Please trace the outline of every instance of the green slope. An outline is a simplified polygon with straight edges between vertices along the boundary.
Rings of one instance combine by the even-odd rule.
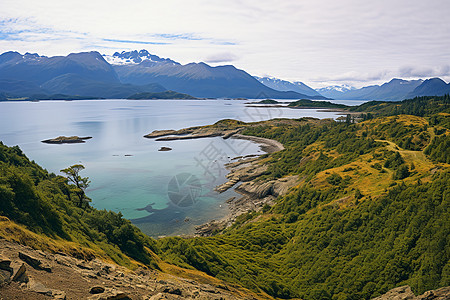
[[[80,209],[77,205],[76,187],[68,184],[68,179],[48,172],[27,158],[18,147],[8,147],[0,143],[0,215],[5,217],[31,231],[62,242],[73,243],[96,250],[98,254],[107,257],[121,264],[131,266],[130,257],[144,264],[153,265],[152,255],[146,248],[156,250],[155,241],[144,235],[134,226],[120,214],[104,210],[100,211],[88,206]]]
[[[267,173],[258,180],[272,179],[297,174],[302,178],[298,186],[285,196],[279,198],[273,207],[266,206],[262,211],[242,215],[232,227],[217,236],[190,239],[168,238],[157,241],[165,260],[184,266],[191,266],[217,277],[256,290],[262,290],[273,296],[281,298],[324,299],[368,299],[384,293],[393,287],[408,284],[418,293],[450,284],[450,171],[448,147],[450,131],[442,126],[449,118],[438,110],[424,107],[420,110],[426,118],[403,115],[373,119],[357,124],[293,122],[280,126],[275,122],[264,122],[257,126],[249,126],[244,133],[279,140],[287,148],[264,159],[270,165]],[[407,102],[396,106],[401,110],[412,104]],[[433,151],[433,143],[440,145],[440,152]],[[442,118],[436,123],[437,113]]]

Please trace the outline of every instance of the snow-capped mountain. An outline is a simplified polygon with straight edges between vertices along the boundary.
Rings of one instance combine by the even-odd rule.
[[[323,95],[335,99],[358,100],[379,100],[396,101],[405,99],[419,86],[423,83],[423,80],[406,80],[395,78],[381,85],[372,85],[357,89],[347,86],[342,85],[323,88],[317,90]]]
[[[322,96],[317,91],[311,88],[305,84],[299,81],[292,82],[272,77],[260,77],[254,76],[258,81],[267,86],[273,89],[281,91],[293,91],[301,93],[310,96]]]
[[[112,55],[103,55],[104,59],[111,65],[134,65],[139,64],[143,62],[158,63],[170,63],[176,65],[180,64],[170,59],[162,58],[156,55],[151,54],[146,50],[141,50],[139,51],[135,50],[133,51],[128,51],[116,52]]]
[[[335,85],[323,88],[321,89],[326,90],[333,90],[343,92],[345,92],[356,89],[355,87],[349,85],[343,84],[339,85]]]
[[[333,99],[338,98],[343,94],[349,91],[357,89],[349,85],[344,84],[340,85],[334,85],[318,89],[315,90],[326,97],[333,98]]]
[[[0,92],[15,97],[32,96],[38,94],[42,95],[61,94],[91,97],[114,98],[123,98],[139,92],[156,92],[165,91],[165,88],[153,82],[148,82],[139,86],[121,83],[117,74],[112,65],[107,62],[100,53],[94,51],[90,52],[72,53],[66,56],[60,56],[48,57],[30,53],[22,54],[10,51],[0,55]]]

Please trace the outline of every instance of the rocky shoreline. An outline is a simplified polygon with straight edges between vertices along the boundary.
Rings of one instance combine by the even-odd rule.
[[[296,185],[298,181],[298,176],[291,176],[275,180],[263,181],[254,180],[266,172],[268,167],[259,157],[247,156],[231,159],[236,161],[224,165],[229,171],[227,177],[228,181],[215,188],[215,191],[222,193],[231,188],[232,188],[243,197],[227,199],[227,203],[230,210],[229,214],[220,220],[214,220],[196,227],[195,236],[209,236],[221,231],[232,225],[239,215],[252,211],[259,211],[265,204],[272,205],[278,196],[286,194],[290,188]],[[284,146],[279,142],[271,139],[245,135],[240,134],[245,127],[238,122],[233,126],[220,126],[220,121],[213,126],[194,127],[177,130],[156,130],[151,133],[143,136],[147,138],[154,138],[158,141],[164,141],[194,139],[210,137],[221,137],[224,139],[232,138],[252,141],[260,145],[261,150],[269,154],[284,150]]]
[[[222,231],[232,225],[238,216],[251,211],[260,211],[266,204],[272,206],[275,202],[278,196],[284,195],[293,187],[299,183],[299,177],[295,175],[289,176],[274,180],[257,180],[257,178],[265,173],[268,167],[259,157],[255,158],[244,158],[234,162],[224,165],[229,171],[227,177],[228,181],[216,187],[215,190],[221,194],[231,188],[241,195],[239,198],[233,197],[226,201],[230,210],[229,214],[220,220],[214,220],[196,227],[196,236],[210,236]]]
[[[270,139],[258,137],[239,134],[237,132],[230,137],[232,138],[246,140],[252,141],[259,144],[262,150],[267,153],[272,153],[284,150],[284,146],[280,142]]]

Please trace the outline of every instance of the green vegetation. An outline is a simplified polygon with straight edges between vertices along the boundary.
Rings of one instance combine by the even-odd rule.
[[[165,91],[163,92],[150,93],[152,92],[137,93],[127,98],[129,99],[138,100],[162,99],[183,99],[192,100],[199,99],[190,95],[176,92],[172,91]]]
[[[256,103],[258,104],[277,104],[281,103],[277,101],[272,99],[264,99],[266,100],[262,100],[258,102]]]
[[[299,174],[307,176],[311,176],[321,171],[346,164],[355,159],[359,156],[369,152],[376,148],[381,146],[381,144],[368,137],[361,138],[356,125],[349,126],[348,124],[329,122],[321,126],[317,126],[309,123],[296,125],[273,127],[268,126],[250,127],[246,129],[243,133],[249,135],[253,135],[277,140],[285,146],[287,150],[273,154],[270,158],[270,165],[267,174],[263,177],[278,178],[291,174]],[[314,144],[317,145],[314,147],[307,147]]]
[[[161,256],[167,261],[187,268],[193,267],[221,279],[281,298],[324,299],[368,299],[379,295],[397,286],[408,284],[418,293],[450,284],[450,208],[450,174],[448,162],[448,138],[450,131],[443,126],[448,116],[425,108],[424,117],[406,115],[374,118],[356,124],[304,119],[288,122],[277,121],[248,124],[243,133],[277,140],[283,143],[286,149],[263,158],[269,166],[267,172],[256,180],[266,180],[280,178],[290,175],[299,175],[299,185],[277,201],[272,207],[267,205],[259,212],[252,212],[239,216],[234,225],[216,236],[190,239],[166,238],[157,241]],[[438,121],[430,125],[430,120]]]
[[[336,108],[345,109],[349,107],[341,104],[337,104],[326,101],[314,101],[306,99],[302,99],[297,101],[292,102],[287,106],[289,107],[302,108]]]
[[[90,183],[89,178],[79,176],[79,172],[86,168],[82,164],[77,164],[70,167],[61,170],[61,172],[67,175],[68,180],[75,184],[74,188],[72,189],[74,193],[78,198],[77,206],[80,208],[84,208],[82,207],[87,205],[91,200],[86,196],[85,191],[87,187],[88,187]],[[70,193],[67,194],[70,195]]]
[[[248,223],[224,234],[209,238],[184,239],[176,238],[164,239],[158,242],[167,259],[180,265],[194,267],[219,278],[265,292],[281,298],[298,297],[306,299],[368,299],[399,285],[410,284],[417,293],[450,284],[449,241],[450,230],[447,221],[449,217],[449,172],[435,177],[433,183],[395,186],[387,195],[373,201],[363,201],[357,207],[341,210],[328,206],[318,208],[319,204],[332,200],[332,193],[300,189],[278,203],[273,209],[272,218],[268,214],[264,221]],[[305,201],[312,202],[308,213],[293,211],[305,206]],[[289,201],[296,201],[289,206]]]
[[[450,164],[450,135],[448,134],[444,134],[440,136],[436,136],[430,144],[425,150],[424,153],[429,156],[432,160],[445,163]]]
[[[441,113],[450,113],[450,95],[445,95],[443,96],[427,96],[404,100],[400,102],[386,101],[371,101],[349,109],[352,111],[370,113],[380,116],[391,116],[404,114],[407,115],[413,115],[422,117],[429,116]]]
[[[64,170],[63,171],[75,185],[69,184],[67,178],[50,173],[40,167],[35,162],[30,162],[18,147],[8,147],[0,143],[0,214],[36,233],[55,239],[78,244],[84,247],[93,249],[101,256],[108,257],[120,264],[132,266],[132,262],[129,257],[146,264],[155,266],[150,250],[156,251],[155,241],[141,233],[130,221],[123,219],[121,214],[110,212],[104,210],[100,211],[90,207],[84,194],[84,189],[89,183],[88,178],[82,178],[78,173],[84,168],[80,165],[75,165]]]

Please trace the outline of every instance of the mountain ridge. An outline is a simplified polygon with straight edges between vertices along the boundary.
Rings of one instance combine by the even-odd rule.
[[[337,86],[331,86],[318,89],[316,90],[325,96],[342,100],[368,100],[391,101],[400,101],[406,99],[423,96],[442,96],[446,94],[450,94],[450,83],[447,83],[439,78],[432,78],[424,80],[420,79],[416,80],[407,80],[396,78],[393,79],[381,85],[372,85],[363,87],[358,89],[343,85]]]
[[[309,96],[291,91],[277,91],[262,84],[246,72],[231,65],[212,67],[202,62],[182,65],[170,59],[161,58],[144,50],[139,51],[117,52],[111,56],[102,55],[97,51],[74,53],[64,56],[47,57],[29,53],[23,55],[17,52],[10,51],[0,55],[0,80],[14,81],[16,88],[1,87],[0,92],[17,97],[28,96],[34,94],[72,94],[80,96],[84,96],[124,98],[139,92],[159,92],[155,90],[142,90],[142,86],[147,87],[151,84],[158,84],[166,89],[188,94],[198,97],[213,98],[284,98],[289,99],[312,98]]]
[[[262,77],[254,77],[245,71],[237,68],[233,65],[211,66],[203,62],[183,65],[169,58],[162,58],[145,50],[116,52],[112,55],[102,55],[96,51],[73,53],[63,56],[48,57],[33,53],[22,54],[12,51],[6,52],[0,55],[0,93],[15,98],[25,97],[36,94],[71,94],[79,96],[111,98],[125,98],[139,92],[161,92],[161,89],[171,90],[201,98],[250,98],[259,99],[264,98],[329,100],[330,98],[348,100],[383,100],[396,101],[418,96],[435,95],[439,96],[450,93],[450,85],[438,77],[425,80],[406,80],[395,78],[381,85],[372,85],[357,89],[345,85],[327,87],[315,90],[299,81],[291,82],[275,78]]]
[[[317,91],[308,86],[302,82],[298,81],[291,82],[291,81],[284,80],[273,77],[262,77],[254,76],[258,81],[267,86],[276,90],[283,91],[293,91],[297,92],[302,93],[309,96],[323,96]]]

